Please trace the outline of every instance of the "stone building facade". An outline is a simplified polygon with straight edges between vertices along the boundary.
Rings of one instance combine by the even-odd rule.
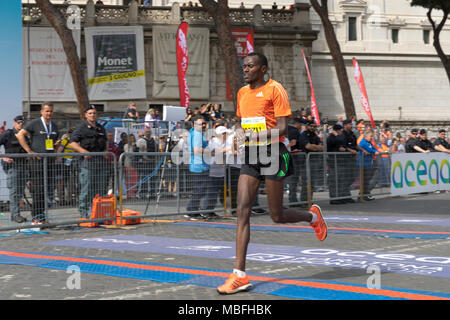
[[[291,103],[291,107],[295,110],[308,104],[309,96],[309,88],[304,63],[301,54],[301,48],[310,58],[313,40],[317,39],[317,31],[312,30],[310,22],[310,6],[306,4],[296,4],[293,10],[277,10],[263,9],[258,5],[250,9],[230,9],[230,18],[233,28],[250,28],[254,30],[255,50],[265,53],[269,60],[269,70],[270,76],[283,84],[287,89]],[[82,28],[87,26],[140,25],[144,26],[144,50],[146,70],[147,88],[147,100],[136,100],[139,111],[146,112],[150,105],[180,105],[177,99],[156,100],[152,98],[153,74],[152,25],[177,25],[184,20],[192,26],[202,26],[210,29],[210,84],[208,101],[192,100],[191,104],[195,107],[205,102],[221,103],[225,112],[234,112],[234,102],[226,99],[226,77],[225,70],[219,50],[218,40],[212,18],[200,7],[181,7],[177,4],[167,7],[142,8],[133,0],[129,6],[104,6],[100,8],[95,8],[92,0],[88,0],[88,5],[80,6]],[[90,101],[102,108],[105,114],[112,116],[122,114],[125,107],[130,101]],[[78,110],[75,102],[56,102],[55,107],[55,113],[62,113],[67,117],[78,117]],[[31,26],[49,26],[48,22],[36,6],[31,5],[30,12],[34,22]],[[32,115],[38,112],[37,107],[41,101],[30,101],[30,108],[24,100],[24,113]],[[81,44],[81,61],[86,75],[86,57],[83,30],[82,29]],[[59,6],[60,10],[65,14],[65,6]],[[25,15],[27,5],[23,4],[23,11]]]

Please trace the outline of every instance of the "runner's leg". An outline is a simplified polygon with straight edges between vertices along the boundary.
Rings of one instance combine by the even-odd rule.
[[[244,174],[239,177],[238,183],[237,202],[237,214],[236,247],[236,255],[235,268],[242,271],[245,271],[245,264],[247,249],[250,237],[250,212],[259,187],[260,179]]]
[[[287,223],[306,222],[310,223],[312,219],[312,214],[307,211],[303,210],[299,210],[291,208],[289,209],[283,209],[283,188],[284,184],[283,180],[277,180],[265,179],[266,184],[267,196],[271,219],[276,223]]]

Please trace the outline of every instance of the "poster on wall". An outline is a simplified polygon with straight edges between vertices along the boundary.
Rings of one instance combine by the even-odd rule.
[[[443,190],[450,190],[450,155],[442,152],[432,152],[427,154],[419,153],[393,154],[391,158],[391,194],[395,196],[402,195]]]
[[[168,26],[154,26],[152,31],[153,33],[153,65],[154,69],[153,88],[152,94],[153,98],[170,99],[180,99],[177,64],[176,48],[176,44],[178,25],[170,25]],[[186,72],[186,81],[189,88],[190,99],[209,99],[209,62],[210,58],[209,45],[209,28],[190,27],[186,35],[186,41],[189,59],[189,67]]]
[[[86,54],[88,78],[88,92],[90,100],[113,100],[136,99],[146,99],[146,88],[143,31],[143,26],[125,26],[123,27],[90,27],[85,29]]]
[[[22,56],[22,15],[21,0],[0,1],[0,16],[2,23],[6,26],[0,34],[0,65],[4,76],[0,78],[0,85],[2,89],[2,106],[0,109],[0,133],[13,127],[13,118],[22,114]],[[6,184],[6,175],[1,165],[0,168],[0,201],[9,201],[9,193]],[[2,146],[0,152],[4,152]]]
[[[23,101],[76,101],[76,96],[68,62],[60,37],[52,27],[25,27],[22,29],[23,59],[22,69],[23,79]],[[80,55],[80,30],[73,30],[72,34],[77,47],[78,55]]]

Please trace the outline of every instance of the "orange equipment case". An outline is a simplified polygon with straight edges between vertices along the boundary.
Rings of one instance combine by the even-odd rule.
[[[91,222],[81,223],[80,226],[89,227],[98,227],[100,224],[109,225],[113,224],[115,218],[115,200],[113,196],[107,196],[103,197],[96,195],[93,200],[91,215],[90,219],[111,219],[111,220]],[[85,219],[79,219],[82,220],[87,220]]]
[[[136,216],[141,216],[141,212],[136,211],[128,209],[123,209],[122,212],[122,217],[126,217],[135,216],[137,217],[136,218],[130,219],[125,219],[121,218],[119,211],[117,211],[116,216],[117,217],[116,222],[119,225],[129,225],[140,224],[141,222],[141,218]]]

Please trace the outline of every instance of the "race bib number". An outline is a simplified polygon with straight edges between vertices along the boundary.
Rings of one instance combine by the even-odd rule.
[[[241,121],[241,126],[244,130],[245,131],[255,132],[259,132],[267,130],[266,126],[266,122],[264,117],[255,117],[251,118],[242,118]]]
[[[251,137],[251,133],[259,133],[267,130],[266,123],[266,121],[264,117],[254,117],[250,118],[242,118],[241,121],[241,126],[242,128],[246,133],[250,140],[247,140],[245,143],[246,146],[255,145],[266,145],[270,143],[271,142],[267,140],[269,139],[264,139],[264,141],[258,141],[260,140],[253,141]]]

